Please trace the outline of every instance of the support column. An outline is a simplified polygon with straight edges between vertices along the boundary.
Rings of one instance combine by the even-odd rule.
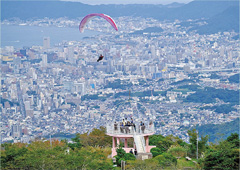
[[[127,139],[128,138],[125,138],[124,147],[127,148],[128,148]]]
[[[118,136],[117,138],[117,146],[119,146],[120,142],[120,140]]]
[[[112,158],[116,155],[117,155],[116,149],[115,138],[116,137],[112,137],[112,155],[111,153]]]
[[[112,148],[113,148],[117,147],[115,145],[115,139],[116,138],[112,137]]]
[[[149,136],[146,136],[146,151],[149,152],[150,152],[149,149]]]

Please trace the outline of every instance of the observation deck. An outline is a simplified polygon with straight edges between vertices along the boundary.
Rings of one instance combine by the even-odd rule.
[[[123,148],[127,154],[131,151],[130,150],[134,151],[134,150],[138,151],[136,157],[139,159],[143,159],[142,160],[151,158],[153,156],[150,152],[151,148],[157,147],[155,146],[150,146],[149,143],[149,136],[153,135],[155,132],[155,128],[153,123],[144,122],[143,121],[144,125],[137,124],[125,125],[126,126],[120,125],[120,122],[116,123],[108,123],[106,126],[106,133],[108,136],[112,136],[112,156],[113,158],[117,154],[116,149],[119,147],[121,139],[124,143],[124,147]],[[128,139],[131,139],[129,138],[133,138],[133,147],[128,147]]]
[[[111,136],[120,137],[124,136],[133,137],[133,135],[137,135],[148,136],[153,135],[155,132],[154,124],[152,123],[150,126],[149,124],[145,125],[145,128],[144,128],[138,124],[134,126],[120,126],[120,123],[117,123],[117,125],[114,123],[110,123],[106,125],[107,135]]]

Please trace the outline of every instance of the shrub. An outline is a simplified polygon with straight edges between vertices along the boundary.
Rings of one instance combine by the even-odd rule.
[[[187,150],[185,148],[181,147],[177,146],[179,147],[173,147],[168,150],[168,154],[169,153],[176,157],[185,157],[186,155]]]
[[[155,157],[163,153],[161,149],[157,147],[153,148],[149,151],[152,153],[153,157]]]

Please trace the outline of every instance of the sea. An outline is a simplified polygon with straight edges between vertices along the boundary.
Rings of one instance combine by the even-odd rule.
[[[29,47],[34,46],[42,46],[43,44],[43,38],[46,37],[50,37],[50,44],[52,47],[56,45],[57,44],[68,41],[79,41],[83,40],[84,37],[92,37],[96,35],[103,34],[105,33],[89,30],[84,30],[84,32],[80,34],[78,27],[74,28],[66,27],[56,27],[52,26],[46,27],[35,26],[21,25],[9,25],[1,24],[1,47],[10,46],[17,48]]]

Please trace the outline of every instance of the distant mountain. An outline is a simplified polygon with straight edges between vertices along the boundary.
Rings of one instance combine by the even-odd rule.
[[[230,7],[221,13],[218,14],[212,17],[206,22],[209,24],[205,25],[192,28],[193,29],[191,30],[196,29],[199,34],[210,34],[220,32],[229,31],[234,30],[235,32],[239,32],[239,6],[232,6]]]
[[[84,16],[90,13],[104,13],[109,15],[113,17],[129,16],[152,17],[159,20],[173,20],[180,19],[178,20],[199,19],[203,18],[208,19],[209,24],[200,28],[195,28],[201,33],[214,32],[212,26],[215,26],[215,30],[219,31],[232,30],[240,30],[235,21],[239,20],[239,4],[237,0],[224,0],[226,1],[218,0],[196,0],[186,4],[173,3],[168,5],[151,5],[153,4],[145,5],[138,4],[120,5],[89,5],[78,2],[54,1],[1,1],[1,20],[15,18],[19,18],[24,20],[28,19],[49,17],[50,18],[68,17],[70,19],[82,18]]]
[[[209,135],[209,140],[210,142],[214,142],[218,141],[222,139],[226,139],[227,137],[231,135],[231,133],[238,133],[239,135],[239,125],[240,121],[238,117],[237,119],[234,120],[234,121],[221,124],[209,124],[198,127],[195,129],[198,129],[200,136],[203,135]]]
[[[166,5],[165,6],[169,8],[176,8],[181,7],[185,5],[184,3],[173,2],[173,3]]]
[[[208,1],[196,0],[198,1],[193,1],[185,5],[177,3],[173,3],[168,5],[143,5],[139,4],[123,5],[89,5],[78,2],[54,1],[1,1],[1,11],[2,19],[7,19],[17,17],[21,19],[36,18],[42,18],[47,17],[51,18],[64,17],[75,18],[82,17],[90,13],[105,13],[114,17],[125,16],[132,16],[153,17],[157,19],[163,20],[168,19],[168,20],[181,19],[190,19],[209,18],[222,12],[231,6],[238,6],[238,1],[234,1],[230,0],[222,1],[220,0],[216,1],[212,0]]]
[[[196,0],[176,9],[171,9],[168,14],[170,16],[166,16],[166,18],[171,19],[182,19],[180,20],[193,19],[210,18],[222,12],[232,6],[239,6],[239,2],[236,0],[223,0],[225,1],[217,0],[208,0],[210,1],[202,0]]]
[[[91,5],[83,4],[79,2],[53,1],[2,1],[1,8],[2,20],[11,18],[16,17],[21,19],[38,18],[42,18],[47,17],[52,18],[67,17],[71,19],[75,18],[82,17],[90,13],[105,13],[113,17],[126,16],[133,16],[152,17],[152,11],[159,11],[164,8],[164,9],[168,9],[162,5],[143,5],[139,4],[121,5]]]

